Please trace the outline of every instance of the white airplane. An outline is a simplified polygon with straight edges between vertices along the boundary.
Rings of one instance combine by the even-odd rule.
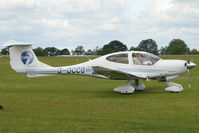
[[[10,58],[10,65],[16,72],[21,73],[27,73],[27,77],[31,77],[52,76],[60,74],[69,75],[67,74],[82,75],[117,80],[128,80],[127,84],[114,89],[114,91],[126,94],[132,93],[136,90],[142,90],[145,88],[144,84],[140,83],[139,80],[156,80],[161,82],[165,82],[169,87],[165,88],[166,91],[175,92],[179,92],[183,91],[183,87],[179,84],[177,84],[170,81],[178,77],[187,71],[188,71],[189,87],[191,86],[190,82],[190,73],[191,75],[190,69],[196,66],[193,62],[181,60],[164,60],[152,54],[146,52],[138,51],[129,51],[112,53],[107,55],[102,56],[84,63],[82,63],[75,65],[69,66],[53,67],[49,65],[43,63],[38,60],[34,53],[32,49],[32,44],[24,43],[14,42],[3,45],[9,48]],[[131,80],[135,80],[134,84]]]

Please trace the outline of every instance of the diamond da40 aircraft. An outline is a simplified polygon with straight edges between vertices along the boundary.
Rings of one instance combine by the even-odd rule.
[[[60,74],[69,75],[67,74],[82,75],[117,80],[128,80],[127,84],[116,88],[115,87],[114,91],[122,93],[132,93],[136,90],[142,90],[145,88],[144,84],[140,83],[139,80],[156,80],[161,82],[165,82],[169,86],[164,90],[172,92],[179,92],[183,91],[183,87],[179,84],[171,82],[171,80],[177,78],[188,70],[189,88],[190,86],[190,76],[191,74],[190,69],[196,66],[193,62],[181,60],[164,60],[152,54],[146,52],[138,51],[133,51],[119,52],[108,54],[86,62],[70,66],[57,67],[53,67],[49,65],[43,63],[38,60],[34,53],[32,49],[32,44],[15,42],[13,43],[7,43],[5,46],[9,48],[10,58],[10,64],[12,69],[19,73],[27,73],[27,77],[31,77],[52,76]],[[134,80],[134,83],[131,81]]]

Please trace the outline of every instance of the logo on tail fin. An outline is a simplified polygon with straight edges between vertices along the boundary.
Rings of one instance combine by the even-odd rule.
[[[33,54],[29,51],[24,51],[21,55],[21,60],[23,64],[28,65],[32,63],[34,58]]]

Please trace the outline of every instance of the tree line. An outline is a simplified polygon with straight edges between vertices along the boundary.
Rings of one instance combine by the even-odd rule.
[[[129,50],[126,45],[121,42],[117,40],[114,40],[105,45],[101,48],[97,47],[94,49],[89,49],[86,51],[82,45],[77,46],[74,50],[71,50],[71,52],[66,48],[60,50],[60,49],[54,47],[50,47],[44,48],[38,47],[34,49],[33,50],[37,56],[49,56],[68,55],[103,55],[115,52],[131,50],[139,51],[143,51],[151,53],[158,55],[173,55],[192,54],[199,54],[199,50],[195,49],[190,50],[190,49],[184,41],[180,39],[175,39],[171,40],[168,46],[162,47],[159,50],[157,43],[152,39],[145,39],[147,40],[142,40],[137,47],[133,47],[133,45]],[[8,50],[7,48],[3,48],[1,51],[1,54],[4,55],[8,54]]]

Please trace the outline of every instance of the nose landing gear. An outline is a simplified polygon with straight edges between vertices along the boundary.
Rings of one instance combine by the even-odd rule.
[[[169,87],[165,88],[166,91],[173,92],[177,92],[175,93],[179,92],[182,92],[183,90],[183,89],[182,85],[172,82],[166,82],[164,83],[168,84]]]

